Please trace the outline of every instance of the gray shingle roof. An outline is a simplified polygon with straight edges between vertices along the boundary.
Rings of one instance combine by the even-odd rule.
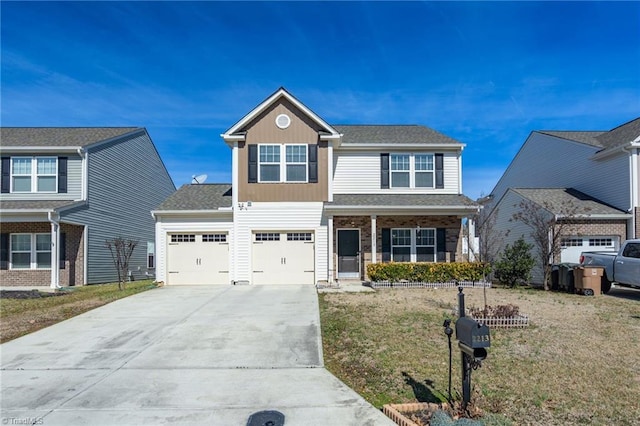
[[[601,143],[604,148],[612,148],[612,147],[624,145],[640,137],[640,118],[637,118],[600,135],[597,138]]]
[[[32,201],[17,201],[13,200],[9,201],[5,201],[3,200],[0,204],[0,210],[53,210],[70,205],[76,203],[75,201],[65,200],[58,200],[54,201],[50,200]]]
[[[37,146],[84,147],[94,143],[124,135],[139,130],[143,130],[143,128],[137,127],[95,127],[87,128],[75,127],[71,128],[51,127],[2,127],[0,130],[0,140],[3,148]]]
[[[467,197],[463,195],[449,194],[334,194],[334,201],[325,203],[325,206],[405,206],[430,207],[474,207],[478,205]]]
[[[549,209],[555,214],[560,214],[569,205],[573,204],[576,208],[576,214],[581,215],[616,215],[625,214],[625,212],[610,206],[590,196],[572,188],[512,188],[513,191],[519,194],[523,197]]]
[[[454,139],[427,127],[418,125],[335,125],[334,127],[338,132],[343,134],[342,145],[355,144],[450,144],[454,146],[462,143]]]
[[[603,147],[602,143],[596,138],[606,132],[598,131],[549,131],[543,130],[537,132],[540,133],[553,136],[564,139],[578,142],[590,145],[597,147]]]
[[[232,199],[231,184],[185,184],[159,205],[155,210],[162,211],[193,210],[215,210],[221,207],[231,207],[232,203]]]

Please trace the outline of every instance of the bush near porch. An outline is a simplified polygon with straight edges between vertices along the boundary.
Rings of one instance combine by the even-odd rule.
[[[439,282],[462,281],[480,281],[491,272],[491,265],[488,263],[479,262],[449,263],[434,263],[420,262],[416,263],[394,262],[388,263],[379,263],[367,265],[367,274],[371,281],[385,281],[398,282],[402,281],[417,282]]]

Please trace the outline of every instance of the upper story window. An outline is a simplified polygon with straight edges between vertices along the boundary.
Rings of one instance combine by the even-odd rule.
[[[307,173],[308,169],[307,154],[307,145],[270,145],[264,144],[259,146],[259,159],[258,163],[259,171],[259,182],[308,182]],[[280,160],[284,157],[284,161]]]
[[[391,188],[434,188],[434,158],[433,154],[390,154]]]
[[[11,182],[12,192],[57,192],[58,164],[58,159],[55,157],[11,157]]]

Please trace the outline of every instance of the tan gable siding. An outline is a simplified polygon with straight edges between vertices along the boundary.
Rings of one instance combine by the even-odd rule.
[[[242,130],[247,132],[246,142],[239,147],[239,183],[238,196],[240,202],[253,201],[257,202],[308,201],[328,201],[328,153],[327,144],[319,141],[318,131],[320,127],[292,104],[285,99],[281,99],[257,117]],[[248,183],[248,152],[247,145],[264,143],[276,144],[318,144],[318,183]],[[275,123],[276,117],[280,114],[286,114],[292,119],[289,127],[285,129],[278,128]]]

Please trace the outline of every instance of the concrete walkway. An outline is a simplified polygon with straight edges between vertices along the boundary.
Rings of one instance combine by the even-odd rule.
[[[228,286],[222,287],[164,287],[126,298],[32,334],[1,345],[1,416],[3,424],[86,425],[202,424],[213,425],[246,425],[251,414],[264,410],[276,410],[285,415],[285,425],[395,425],[390,420],[326,370],[323,363],[316,289],[311,286]]]

